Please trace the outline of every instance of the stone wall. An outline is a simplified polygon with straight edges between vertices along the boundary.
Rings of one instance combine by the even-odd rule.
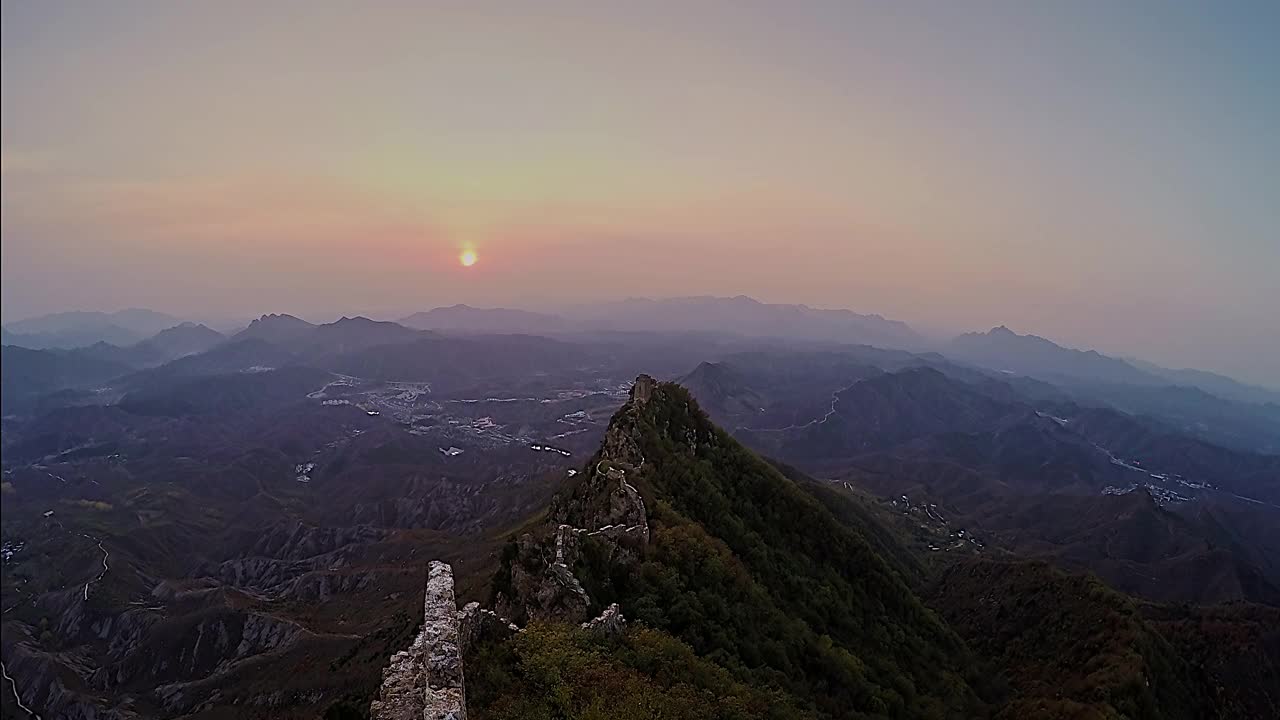
[[[378,699],[372,703],[370,710],[372,720],[466,720],[462,649],[460,643],[459,612],[456,604],[452,566],[440,561],[431,561],[424,601],[424,620],[422,628],[409,649],[395,654],[383,674],[383,682]]]
[[[652,395],[656,381],[651,376],[644,374],[640,374],[636,379],[632,388],[631,397],[635,404],[639,405],[643,405],[649,401]]]

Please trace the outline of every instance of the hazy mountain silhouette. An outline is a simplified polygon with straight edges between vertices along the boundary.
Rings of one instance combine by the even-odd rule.
[[[65,389],[84,388],[124,375],[131,369],[128,365],[108,359],[51,349],[38,350],[6,345],[1,348],[0,364],[3,368],[0,393],[6,413],[22,408],[29,402],[41,395]]]
[[[290,341],[285,341],[301,353],[312,354],[338,355],[381,345],[391,345],[410,342],[421,339],[428,334],[388,321],[375,321],[362,316],[344,317],[332,323],[315,326]]]
[[[233,335],[233,340],[259,339],[274,342],[286,343],[300,338],[317,326],[289,314],[268,314],[255,319],[244,329]]]
[[[725,363],[702,362],[693,371],[678,382],[689,391],[712,417],[732,417],[764,413],[765,399],[749,386],[748,380],[732,366]]]
[[[180,318],[151,310],[134,308],[109,313],[103,312],[75,311],[51,314],[9,323],[5,327],[4,343],[35,349],[85,347],[101,341],[121,346],[133,344],[183,322]]]
[[[136,347],[145,351],[150,351],[167,360],[205,351],[226,340],[224,335],[202,324],[186,322],[167,329],[140,343]]]
[[[824,342],[869,344],[885,347],[920,348],[925,342],[905,323],[886,319],[878,315],[863,315],[842,309],[818,309],[803,305],[763,303],[746,296],[724,297],[701,296],[663,299],[634,298],[580,309],[577,314],[590,325],[659,332],[715,332],[748,336],[782,338]]]
[[[1092,350],[1087,351],[1065,348],[1045,338],[1034,335],[1019,335],[1003,325],[984,333],[967,333],[953,339],[944,350],[947,355],[997,370],[1052,379],[1060,377],[1115,383],[1164,384],[1159,377],[1143,371],[1122,360],[1104,355]]]
[[[446,307],[438,307],[428,311],[415,313],[400,320],[401,324],[415,329],[485,333],[507,333],[532,334],[565,331],[570,325],[565,319],[556,315],[504,308],[476,308],[461,303]]]
[[[1139,369],[1162,378],[1173,384],[1185,386],[1194,386],[1219,397],[1245,403],[1271,403],[1280,405],[1280,390],[1244,383],[1217,373],[1189,368],[1179,369],[1172,369],[1138,359],[1128,358],[1127,361]]]

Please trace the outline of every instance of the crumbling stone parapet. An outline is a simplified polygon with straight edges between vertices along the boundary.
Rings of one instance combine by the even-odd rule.
[[[370,713],[372,720],[466,720],[464,679],[459,617],[454,591],[452,566],[440,561],[431,561],[424,599],[424,615],[423,626],[409,650],[396,653],[383,674],[383,682],[378,699],[371,704]]]

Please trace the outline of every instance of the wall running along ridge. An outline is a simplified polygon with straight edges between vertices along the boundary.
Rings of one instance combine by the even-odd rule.
[[[383,681],[378,700],[373,701],[370,710],[372,720],[466,720],[464,682],[459,613],[455,600],[452,566],[440,561],[431,561],[424,601],[424,618],[423,627],[408,650],[396,653],[383,673]]]

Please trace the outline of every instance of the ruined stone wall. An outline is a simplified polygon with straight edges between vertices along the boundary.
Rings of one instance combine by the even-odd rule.
[[[574,572],[583,541],[606,549],[608,562],[618,564],[636,563],[651,539],[644,499],[632,480],[641,476],[645,465],[634,420],[658,387],[650,376],[640,375],[632,387],[631,400],[620,412],[632,414],[632,422],[614,422],[606,433],[596,465],[583,469],[588,475],[573,492],[556,496],[551,503],[548,532],[522,534],[516,544],[517,559],[511,563],[508,591],[497,595],[495,610],[485,610],[474,602],[459,612],[456,603],[451,566],[438,560],[431,563],[425,596],[423,628],[408,650],[397,652],[384,672],[379,698],[371,704],[371,720],[466,720],[462,653],[468,643],[496,635],[504,638],[521,631],[507,617],[523,623],[531,619],[572,622],[593,633],[615,635],[626,627],[619,605],[611,605],[593,620],[588,613],[593,602]]]
[[[640,374],[636,379],[633,385],[631,395],[634,402],[638,405],[642,405],[648,402],[652,396],[653,390],[655,385],[655,381],[651,376],[644,374]]]
[[[408,650],[396,653],[383,674],[383,682],[378,699],[372,703],[370,710],[372,720],[466,720],[462,649],[460,643],[459,614],[454,593],[452,566],[440,561],[431,561],[424,600],[424,622],[421,630]]]

